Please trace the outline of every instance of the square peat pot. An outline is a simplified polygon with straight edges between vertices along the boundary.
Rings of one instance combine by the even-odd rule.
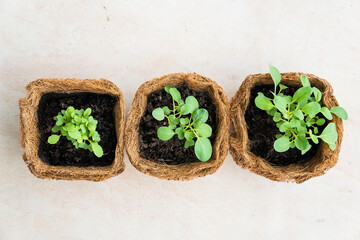
[[[40,79],[29,83],[26,87],[28,92],[25,98],[20,99],[19,103],[20,111],[20,125],[21,145],[25,150],[23,158],[32,173],[37,177],[46,179],[69,180],[80,180],[101,181],[117,175],[123,171],[125,167],[123,159],[124,155],[123,139],[125,124],[125,110],[123,97],[121,91],[116,85],[109,81],[104,79],[86,79],[82,80],[78,79]],[[99,158],[88,150],[77,148],[68,140],[64,137],[60,137],[60,141],[55,144],[50,144],[47,142],[48,138],[52,133],[52,128],[55,124],[54,117],[62,110],[72,105],[75,109],[92,108],[91,116],[98,121],[96,130],[100,136],[100,140],[99,144],[103,149],[103,156]]]
[[[284,182],[293,181],[297,183],[302,183],[311,178],[323,175],[337,163],[340,150],[343,133],[343,127],[342,120],[338,117],[334,115],[332,120],[327,122],[334,122],[338,134],[338,139],[336,143],[336,148],[333,152],[327,144],[322,141],[318,144],[313,146],[310,151],[303,155],[296,149],[291,149],[284,153],[277,153],[273,148],[273,143],[275,139],[274,129],[277,129],[270,116],[264,111],[256,108],[254,100],[258,92],[273,90],[274,85],[270,74],[257,74],[247,76],[239,89],[231,101],[230,108],[231,121],[234,127],[230,137],[230,153],[237,164],[243,168],[262,176],[275,181]],[[312,86],[317,87],[322,93],[322,98],[321,103],[329,109],[334,106],[338,106],[338,102],[333,95],[333,90],[330,84],[325,80],[311,74],[305,74],[308,78]],[[289,87],[286,94],[293,94],[301,85],[300,77],[302,73],[283,73],[281,76],[281,83]],[[265,140],[272,138],[271,142]],[[323,130],[319,128],[319,133]]]
[[[221,87],[214,81],[206,77],[193,73],[174,73],[148,81],[141,85],[137,91],[128,116],[125,132],[125,142],[126,148],[130,161],[135,168],[144,173],[161,179],[174,180],[188,180],[214,173],[223,163],[228,152],[229,123],[230,125],[228,100],[226,95]],[[199,101],[199,108],[204,108],[209,112],[209,117],[206,123],[212,127],[212,134],[209,138],[212,144],[212,154],[210,159],[206,162],[202,162],[197,159],[194,152],[194,147],[184,148],[185,140],[180,140],[175,134],[169,141],[163,141],[157,138],[157,129],[162,126],[167,126],[167,120],[157,121],[152,115],[152,111],[157,108],[167,106],[172,109],[172,98],[163,88],[168,85],[176,87],[179,91],[183,100],[189,96],[193,96]]]

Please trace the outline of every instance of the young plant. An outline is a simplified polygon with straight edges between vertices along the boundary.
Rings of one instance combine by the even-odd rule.
[[[59,132],[61,134],[55,134],[51,135],[48,139],[48,143],[52,144],[56,144],[59,140],[61,136],[67,137],[67,140],[71,141],[76,148],[81,148],[86,149],[94,153],[99,159],[103,154],[103,148],[97,143],[100,141],[100,137],[96,129],[98,121],[91,116],[91,109],[87,108],[86,110],[82,109],[78,110],[71,106],[69,106],[66,110],[62,110],[53,119],[57,121],[55,125],[52,129],[52,132],[57,133]]]
[[[329,123],[319,135],[318,127],[327,123],[325,119],[332,120],[333,114],[347,121],[349,115],[342,107],[336,106],[329,109],[321,104],[322,93],[317,87],[311,87],[310,83],[306,75],[301,75],[301,79],[302,87],[297,90],[292,97],[285,95],[281,92],[288,87],[280,83],[281,79],[281,74],[277,68],[270,66],[270,74],[274,82],[274,92],[271,91],[273,99],[266,97],[260,91],[255,99],[255,103],[258,108],[264,110],[273,117],[273,120],[281,133],[276,135],[277,140],[274,143],[274,149],[278,152],[284,152],[291,148],[295,147],[300,150],[303,155],[311,149],[310,139],[314,144],[318,144],[320,139],[327,143],[332,150],[335,149],[338,136],[334,123]]]
[[[159,121],[162,121],[166,118],[168,122],[168,126],[160,127],[157,131],[157,135],[159,139],[166,141],[172,138],[176,133],[180,140],[186,139],[185,142],[185,148],[192,146],[194,146],[195,156],[201,161],[208,161],[212,155],[212,146],[210,140],[208,139],[212,134],[212,129],[209,125],[205,123],[208,119],[208,111],[205,109],[199,108],[199,104],[196,98],[192,96],[187,97],[184,102],[181,98],[181,94],[175,87],[169,86],[165,86],[165,91],[171,95],[173,104],[172,109],[166,106],[161,108],[157,108],[153,110],[152,114],[155,119]]]

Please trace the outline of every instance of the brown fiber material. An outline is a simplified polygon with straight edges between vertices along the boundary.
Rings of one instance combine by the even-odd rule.
[[[161,179],[174,180],[190,180],[198,177],[202,177],[215,172],[223,163],[228,152],[228,147],[229,127],[230,123],[229,116],[229,106],[227,97],[222,88],[214,81],[208,78],[195,73],[174,73],[148,81],[141,85],[137,91],[128,116],[125,132],[125,142],[126,148],[130,161],[136,169],[144,173]],[[156,163],[150,160],[144,159],[139,156],[138,126],[146,108],[148,95],[155,91],[162,89],[167,85],[171,85],[175,86],[184,83],[194,90],[199,91],[206,91],[213,100],[217,110],[217,119],[218,129],[216,138],[213,144],[213,154],[210,160],[206,162],[199,162],[177,165],[167,165],[164,163]]]
[[[336,143],[336,148],[333,152],[327,144],[321,141],[319,150],[313,159],[303,164],[294,164],[284,167],[279,167],[271,165],[264,159],[256,156],[249,151],[248,142],[247,127],[244,116],[249,101],[251,88],[256,85],[273,84],[270,74],[256,74],[247,76],[239,89],[231,101],[230,106],[231,121],[234,127],[234,130],[230,137],[230,152],[237,164],[243,168],[272,180],[282,182],[294,181],[297,183],[302,183],[311,178],[323,175],[337,163],[343,135],[343,127],[342,120],[335,116],[331,122],[335,123],[338,134],[338,139]],[[325,80],[311,74],[305,74],[309,78],[311,85],[316,87],[322,91],[322,103],[329,108],[339,105],[333,94],[333,90],[330,84]],[[281,83],[290,86],[301,86],[300,77],[301,73],[283,73]]]
[[[117,175],[124,171],[125,166],[123,158],[124,156],[124,139],[123,139],[125,123],[125,109],[123,96],[119,88],[110,81],[103,79],[98,80],[94,79],[87,79],[83,80],[77,79],[39,79],[30,83],[26,87],[28,92],[25,98],[20,99],[19,103],[20,111],[20,130],[21,144],[25,151],[23,155],[23,159],[27,164],[31,172],[37,177],[47,179],[80,180],[101,181]],[[88,92],[105,94],[109,94],[117,99],[114,109],[115,122],[116,132],[118,140],[115,152],[115,159],[112,165],[104,167],[84,167],[62,166],[51,166],[43,162],[38,156],[39,134],[37,126],[37,116],[38,104],[42,95],[49,92],[65,93],[84,92]]]

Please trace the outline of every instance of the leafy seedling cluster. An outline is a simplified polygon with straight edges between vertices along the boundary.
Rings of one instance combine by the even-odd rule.
[[[165,91],[171,95],[173,103],[172,109],[166,106],[161,108],[157,108],[153,110],[152,115],[157,121],[162,121],[166,118],[168,121],[168,126],[165,126],[158,128],[157,133],[158,138],[164,141],[171,139],[176,133],[180,140],[186,139],[185,144],[185,148],[192,146],[194,146],[195,156],[201,161],[208,161],[212,155],[212,146],[210,140],[208,139],[212,134],[212,129],[209,125],[205,123],[208,119],[208,112],[206,109],[200,108],[197,99],[193,96],[189,96],[185,99],[185,103],[181,98],[181,94],[175,87],[169,86],[165,86]]]
[[[69,106],[66,110],[62,110],[53,119],[57,121],[55,125],[52,129],[52,132],[61,134],[55,134],[51,135],[48,139],[48,143],[52,144],[56,144],[59,140],[61,136],[67,137],[67,140],[71,141],[76,148],[81,148],[86,149],[94,153],[99,159],[103,154],[103,148],[97,143],[101,140],[99,134],[96,130],[97,125],[98,121],[91,116],[91,109],[87,108],[86,110],[82,109],[78,110],[71,106]]]
[[[306,75],[301,75],[301,79],[302,87],[297,90],[292,97],[285,95],[281,92],[288,87],[280,83],[281,79],[281,74],[277,68],[270,66],[270,74],[274,82],[274,92],[271,91],[273,99],[266,97],[260,91],[255,99],[255,103],[258,108],[265,110],[272,118],[281,133],[276,135],[277,140],[274,143],[274,149],[278,152],[284,152],[291,148],[297,148],[304,154],[311,149],[310,139],[314,144],[318,144],[320,139],[327,143],[332,150],[335,149],[338,136],[336,128],[334,123],[329,123],[319,135],[318,126],[326,125],[326,119],[332,120],[333,114],[347,121],[348,117],[347,113],[342,107],[336,106],[329,109],[321,104],[322,93],[317,87],[311,87],[310,83]],[[279,86],[279,91],[276,90]]]

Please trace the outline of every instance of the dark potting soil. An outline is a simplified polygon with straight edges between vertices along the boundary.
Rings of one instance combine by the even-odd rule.
[[[139,153],[142,158],[157,162],[163,162],[169,165],[176,165],[190,163],[199,161],[196,156],[194,150],[194,145],[186,149],[184,146],[185,140],[179,140],[176,134],[169,141],[163,141],[157,138],[157,130],[159,127],[168,125],[167,118],[160,122],[153,118],[152,111],[157,108],[167,106],[172,110],[172,97],[164,90],[159,90],[152,93],[148,96],[147,105],[145,112],[141,119],[139,126],[139,135],[140,151]],[[175,86],[181,94],[183,100],[185,101],[186,97],[193,96],[199,101],[199,108],[205,108],[209,113],[209,117],[206,123],[213,128],[212,136],[209,139],[213,145],[217,130],[216,107],[211,98],[205,91],[195,91],[183,84],[178,86]]]
[[[107,166],[113,163],[115,156],[115,150],[117,142],[114,119],[113,109],[116,101],[115,97],[105,94],[100,94],[84,92],[80,93],[48,93],[43,95],[39,102],[38,115],[38,126],[40,137],[40,143],[38,153],[41,160],[50,165],[57,166],[76,166],[80,167],[95,166]],[[100,158],[96,157],[93,152],[83,149],[76,149],[74,145],[65,137],[61,137],[58,143],[50,145],[47,141],[49,136],[53,134],[51,130],[56,121],[53,118],[62,110],[70,106],[72,106],[76,109],[81,109],[92,108],[91,116],[98,121],[97,130],[101,139],[99,143],[103,149],[104,155]]]
[[[245,113],[245,120],[247,124],[248,137],[250,141],[250,149],[255,155],[263,158],[273,165],[278,166],[287,166],[291,164],[302,164],[312,159],[316,154],[319,148],[319,144],[309,143],[313,146],[308,152],[301,156],[301,151],[296,148],[290,149],[288,151],[281,153],[274,151],[273,145],[276,139],[276,134],[281,134],[271,116],[267,114],[265,110],[262,110],[256,107],[255,103],[255,99],[258,93],[261,92],[267,97],[271,97],[270,91],[273,91],[275,85],[259,85],[252,88],[251,91],[250,101]],[[299,87],[290,87],[282,91],[286,95],[293,95],[298,88]],[[319,127],[319,133],[323,131],[323,126]]]

